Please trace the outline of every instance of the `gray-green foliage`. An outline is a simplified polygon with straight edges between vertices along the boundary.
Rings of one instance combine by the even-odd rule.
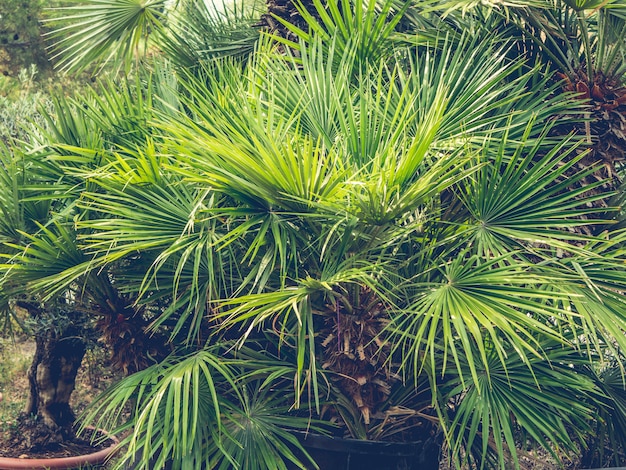
[[[6,79],[6,93],[0,93],[0,139],[7,143],[12,139],[25,142],[32,140],[33,135],[37,134],[36,126],[46,126],[41,110],[50,107],[50,96],[36,84],[35,79],[38,72],[36,66],[32,65],[28,68],[21,70],[18,76],[18,80]],[[3,81],[0,77],[0,87]]]

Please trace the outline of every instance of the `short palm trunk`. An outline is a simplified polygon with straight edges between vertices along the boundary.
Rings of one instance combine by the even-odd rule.
[[[18,421],[18,432],[24,448],[33,451],[44,449],[74,437],[73,427],[75,416],[70,406],[70,398],[75,386],[76,377],[86,350],[81,328],[70,323],[61,329],[38,327],[35,335],[36,347],[34,356],[28,371],[29,393],[27,404]],[[40,318],[41,311],[29,309],[32,319]]]

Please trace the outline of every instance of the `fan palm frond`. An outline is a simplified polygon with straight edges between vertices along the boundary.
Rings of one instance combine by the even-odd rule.
[[[166,0],[95,0],[87,4],[80,2],[76,5],[55,8],[61,16],[52,20],[59,25],[50,34],[54,42],[51,59],[58,61],[58,69],[65,71],[79,71],[93,63],[103,65],[112,61],[119,66],[122,62],[128,70],[133,59],[138,58],[149,49],[148,41],[151,33],[162,28]]]

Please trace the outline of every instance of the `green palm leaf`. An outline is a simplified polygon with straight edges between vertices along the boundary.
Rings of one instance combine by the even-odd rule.
[[[487,355],[488,363],[481,363],[478,375],[481,386],[473,385],[466,387],[460,384],[455,372],[441,388],[446,390],[446,396],[440,403],[447,401],[454,403],[450,408],[440,407],[451,436],[451,456],[458,464],[462,461],[472,461],[481,468],[485,468],[490,458],[495,459],[498,466],[504,468],[509,453],[515,466],[519,465],[518,444],[516,437],[519,429],[554,456],[556,448],[577,452],[576,444],[570,433],[573,429],[582,434],[589,430],[589,421],[594,415],[594,409],[583,401],[599,393],[593,382],[582,371],[587,362],[585,357],[546,340],[541,347],[544,358],[530,358],[530,363],[524,363],[517,354],[511,354],[502,364],[493,349],[489,348]],[[467,370],[471,365],[462,358],[462,370]],[[464,457],[462,448],[471,449]]]
[[[386,0],[382,2],[371,0],[361,3],[342,3],[335,0],[324,2],[317,0],[313,0],[315,15],[308,11],[303,5],[296,3],[299,12],[310,30],[306,31],[278,16],[273,17],[290,31],[303,43],[314,43],[318,37],[323,39],[323,44],[331,44],[338,50],[340,54],[349,49],[354,49],[354,67],[350,72],[357,75],[367,63],[378,63],[382,58],[390,56],[394,46],[398,42],[395,28],[402,19],[406,11],[410,6],[410,2],[402,2],[398,9],[393,8],[398,4],[392,0]],[[275,35],[275,40],[297,50],[301,49],[303,46]]]
[[[123,60],[127,70],[132,60],[148,48],[148,39],[151,32],[162,28],[163,12],[166,0],[95,0],[91,3],[57,8],[61,16],[53,21],[62,23],[50,34],[54,42],[52,60],[57,60],[59,69],[65,71],[77,71],[86,68],[89,64],[96,63],[103,65],[110,61],[118,64]]]
[[[476,177],[466,180],[459,196],[471,215],[470,230],[480,253],[500,255],[518,249],[523,245],[542,244],[550,247],[547,257],[553,256],[553,249],[570,251],[577,250],[573,243],[586,243],[585,238],[566,229],[595,224],[607,224],[602,220],[586,220],[585,215],[593,214],[596,210],[587,207],[594,201],[607,195],[594,196],[589,194],[592,189],[601,185],[602,181],[572,189],[571,185],[595,171],[594,167],[572,174],[569,170],[585,155],[571,156],[577,146],[567,147],[567,140],[541,156],[542,151],[538,145],[529,148],[524,144],[519,146],[512,155],[508,155],[503,142],[494,155],[487,157],[496,159],[477,171]],[[533,124],[529,123],[525,133],[529,134]],[[540,250],[530,248],[536,257]]]
[[[188,468],[190,464],[200,466],[208,460],[202,451],[210,438],[221,440],[221,411],[226,402],[221,396],[224,392],[220,384],[223,379],[231,391],[237,391],[230,364],[223,364],[219,357],[208,351],[201,351],[185,358],[170,358],[162,363],[136,373],[123,380],[104,395],[97,406],[88,413],[87,420],[102,425],[115,425],[121,409],[132,400],[135,404],[133,412],[136,417],[136,431],[123,441],[130,447],[126,457],[130,460],[140,456],[139,468],[162,468],[167,460],[177,462],[179,468]]]
[[[227,2],[208,2],[201,0],[188,0],[181,3],[168,18],[168,27],[159,42],[167,57],[178,65],[184,67],[194,67],[207,61],[221,57],[232,56],[245,58],[254,53],[261,32],[253,26],[258,23],[260,6],[254,2],[241,1]]]

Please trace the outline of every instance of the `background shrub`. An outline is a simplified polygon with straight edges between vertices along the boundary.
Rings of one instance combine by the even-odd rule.
[[[45,50],[45,46],[41,36],[40,18],[42,9],[42,0],[1,0],[0,5],[0,73],[4,75],[17,75],[20,70],[34,64],[41,70],[48,68],[48,62]]]

